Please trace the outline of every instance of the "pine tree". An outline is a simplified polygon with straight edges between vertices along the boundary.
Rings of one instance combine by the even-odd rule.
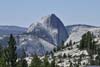
[[[54,47],[53,52],[57,52],[57,48],[55,48]]]
[[[30,67],[42,67],[42,62],[38,57],[36,54],[33,56],[33,58],[31,62]]]
[[[6,63],[6,60],[4,54],[4,49],[1,48],[0,51],[0,67],[8,67]]]
[[[69,67],[73,67],[73,65],[71,61],[70,60],[70,64]]]
[[[63,58],[66,58],[67,57],[65,53],[63,54]]]
[[[7,61],[10,67],[16,67],[17,54],[16,53],[16,42],[12,34],[11,33],[8,43],[8,47],[6,51]]]
[[[51,63],[51,67],[56,67],[55,60],[55,58],[53,58],[53,61]]]
[[[17,66],[18,67],[28,67],[27,61],[24,59],[22,59],[18,61]]]
[[[49,64],[48,57],[46,55],[43,62],[43,67],[50,67],[50,62]]]
[[[23,48],[23,52],[20,60],[18,61],[17,66],[18,67],[28,67],[27,60],[26,62],[25,56],[26,58],[26,54]]]
[[[97,61],[98,59],[98,65],[100,65],[100,48],[98,48],[98,56]]]
[[[0,58],[2,56],[3,48],[0,43]]]
[[[72,43],[72,40],[70,40],[69,45],[71,46],[71,50],[73,45]]]
[[[9,56],[10,56],[8,52],[8,48],[5,48],[3,51],[3,56],[7,66],[10,67],[10,65]]]
[[[80,41],[80,47],[79,48],[81,49],[85,49],[87,47],[86,43],[87,39],[86,41],[86,35],[85,33],[82,37],[82,39]]]
[[[0,57],[0,67],[8,67],[6,64],[5,58],[3,57],[4,56]]]
[[[64,43],[64,41],[62,41],[62,42],[61,46],[62,44],[61,49],[64,49],[65,48]]]
[[[79,47],[82,51],[82,49],[86,49],[90,52],[91,49],[94,54],[95,50],[96,46],[95,48],[95,42],[93,37],[94,37],[92,33],[88,31],[88,32],[83,35],[81,40],[80,43],[80,47]]]

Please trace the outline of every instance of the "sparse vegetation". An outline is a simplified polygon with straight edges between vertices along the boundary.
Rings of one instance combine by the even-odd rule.
[[[66,44],[68,45],[64,45],[64,42],[62,42],[62,46],[60,46],[56,48],[52,49],[54,50],[50,52],[46,52],[46,53],[43,59],[39,59],[42,58],[37,55],[38,54],[33,55],[33,58],[30,65],[29,66],[25,58],[26,56],[26,54],[23,48],[23,51],[22,56],[20,58],[17,56],[16,49],[16,42],[12,34],[11,34],[9,38],[8,45],[6,48],[2,48],[2,46],[0,46],[0,67],[61,67],[57,64],[61,64],[64,63],[65,58],[67,60],[69,60],[69,67],[78,67],[82,65],[84,66],[89,65],[100,65],[100,49],[96,41],[94,41],[94,37],[92,33],[90,32],[88,32],[83,35],[81,41],[80,39],[80,44],[75,43],[77,42],[72,43],[72,40],[68,41],[70,42]],[[74,49],[74,47],[72,46],[76,45],[76,48],[79,48],[77,49],[81,51],[86,50],[88,53],[88,55],[87,55],[83,53],[82,53],[79,55],[75,55],[63,53],[62,55],[62,53],[56,56],[55,57],[55,53],[59,52],[60,51],[64,51],[65,49],[69,51],[70,51]],[[88,61],[88,63],[82,61],[85,59],[89,60]],[[51,59],[48,58],[51,56]]]

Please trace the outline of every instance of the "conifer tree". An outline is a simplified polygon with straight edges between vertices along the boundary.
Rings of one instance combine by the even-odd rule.
[[[18,61],[17,66],[18,67],[28,67],[27,61],[24,59],[22,59]]]
[[[72,44],[73,46],[72,41],[71,39],[69,43],[69,44],[71,47],[72,50]]]
[[[6,61],[4,55],[4,49],[2,47],[0,50],[0,67],[7,67]]]
[[[43,62],[43,67],[50,67],[50,62],[49,64],[48,57],[46,55]]]
[[[70,64],[69,67],[73,67],[73,65],[71,61],[70,60]]]
[[[24,49],[23,48],[21,59],[18,61],[17,66],[18,67],[28,67],[28,65],[26,59],[25,60],[26,54]]]
[[[93,36],[93,34],[92,33],[88,31],[88,32],[83,35],[81,40],[80,43],[80,47],[78,47],[82,50],[83,49],[87,49],[88,51],[92,50],[95,50],[95,42]],[[94,52],[95,51],[93,51],[93,52]]]
[[[51,67],[57,67],[56,63],[55,62],[55,58],[53,58],[53,61],[51,63]]]
[[[3,57],[4,56],[0,57],[0,67],[8,67],[6,64],[5,58]]]
[[[30,67],[41,67],[42,66],[42,62],[36,54],[33,56],[33,58],[31,62]]]
[[[0,58],[2,56],[3,48],[0,43]]]
[[[63,58],[66,58],[67,57],[65,53],[63,54]]]
[[[6,61],[8,62],[10,67],[16,67],[17,54],[16,53],[16,42],[12,34],[11,33],[8,43],[8,47],[6,51],[8,52],[6,52],[7,56],[6,54],[8,60]]]

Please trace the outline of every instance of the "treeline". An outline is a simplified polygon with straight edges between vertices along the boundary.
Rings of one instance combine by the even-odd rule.
[[[42,60],[36,55],[35,54],[30,65],[30,67],[58,67],[60,66],[56,65],[55,59],[54,57],[50,63],[48,60],[48,56],[45,56]]]
[[[8,44],[7,47],[3,48],[0,44],[0,67],[28,67],[27,61],[23,58],[25,58],[25,56],[21,57],[19,61],[18,58],[16,51],[17,47],[16,48],[16,43],[15,39],[12,34],[11,34],[9,38]]]
[[[52,54],[54,52],[62,51],[67,48],[68,48],[68,50],[74,49],[73,48],[73,44],[74,46],[76,42],[72,42],[72,40],[70,40],[69,43],[68,42],[65,46],[64,43],[66,42],[62,41],[61,45],[60,45],[53,49],[53,52],[49,53]]]
[[[0,67],[58,67],[55,62],[55,58],[54,60],[53,58],[51,62],[48,61],[48,57],[46,55],[45,57],[42,61],[36,54],[34,55],[30,65],[28,64],[25,58],[26,56],[24,49],[23,52],[20,58],[18,57],[16,52],[17,46],[16,48],[16,43],[15,39],[12,34],[11,34],[9,38],[8,44],[6,48],[3,48],[0,44]]]
[[[96,44],[99,42],[97,41],[95,41],[95,36],[92,34],[94,33],[92,33],[88,31],[88,32],[83,35],[81,41],[80,42],[79,49],[82,50],[87,50],[89,54],[90,58],[90,59],[89,62],[90,60],[90,65],[100,65],[100,44]],[[97,55],[95,58],[94,55]],[[94,59],[95,59],[95,60],[94,61]]]

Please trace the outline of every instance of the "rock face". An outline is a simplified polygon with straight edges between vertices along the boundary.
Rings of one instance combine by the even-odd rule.
[[[55,47],[60,46],[62,43],[62,41],[66,41],[65,44],[66,44],[71,40],[75,42],[81,41],[80,40],[82,35],[88,31],[94,32],[92,33],[98,38],[100,38],[100,27],[93,26],[87,25],[83,25],[79,24],[77,25],[73,25],[67,26],[65,27],[62,22],[55,14],[53,14],[43,17],[38,21],[30,25],[30,27],[28,28],[29,29],[15,26],[0,26],[0,44],[4,46],[5,47],[6,47],[8,43],[7,43],[9,38],[9,34],[12,34],[10,33],[14,34],[15,40],[16,38],[17,52],[20,57],[21,54],[23,49],[24,49],[27,55],[34,55],[32,54],[37,53],[39,55],[44,55],[48,50],[48,52],[52,51]],[[25,34],[22,34],[23,33]]]
[[[35,53],[39,55],[44,55],[48,50],[48,52],[52,51],[55,47],[54,45],[42,39],[37,37],[38,36],[30,35],[21,35],[16,37],[15,36],[17,43],[17,52],[19,56],[22,54],[22,50],[24,49],[27,55],[30,56],[35,54]]]
[[[100,37],[100,27],[93,26],[89,25],[78,24],[76,25],[72,25],[66,26],[66,29],[69,35],[69,37],[66,42],[67,44],[71,39],[74,43],[75,42],[81,41],[80,40],[83,34],[89,31],[93,33],[97,38]]]
[[[23,51],[24,50],[26,54],[26,55],[31,56],[35,54],[35,53],[39,55],[43,55],[47,52],[49,52],[53,50],[56,46],[55,46],[52,44],[48,42],[43,39],[33,35],[28,35],[24,34],[26,35],[22,34],[24,35],[14,35],[15,40],[16,39],[17,53],[19,57],[22,55]],[[0,45],[3,45],[1,46],[6,47],[8,45],[8,41],[9,37],[8,35],[4,36],[6,35],[2,36],[0,36]]]
[[[17,52],[19,56],[22,54],[23,48],[24,50],[25,51],[28,56],[29,54],[29,56],[34,54],[37,53],[39,55],[44,55],[47,51],[49,52],[51,51],[56,47],[60,45],[61,45],[62,41],[65,41],[68,37],[68,35],[65,27],[61,21],[55,14],[50,14],[52,15],[46,16],[41,18],[41,20],[30,25],[30,26],[26,32],[26,29],[21,28],[19,29],[20,28],[10,26],[8,27],[5,26],[4,28],[2,27],[0,27],[1,30],[6,30],[11,33],[15,33],[14,37],[15,37],[17,45]],[[9,33],[6,32],[7,34],[0,36],[0,42],[1,44],[5,44],[6,47],[9,37]],[[16,34],[16,31],[18,31],[18,34]],[[24,32],[24,34],[20,34],[22,33]]]
[[[61,45],[62,41],[65,41],[68,37],[68,35],[66,29],[61,21],[55,14],[50,14],[52,15],[46,16],[41,18],[41,20],[30,25],[30,27],[28,29],[27,33],[30,33],[36,35],[41,38],[57,46]]]

